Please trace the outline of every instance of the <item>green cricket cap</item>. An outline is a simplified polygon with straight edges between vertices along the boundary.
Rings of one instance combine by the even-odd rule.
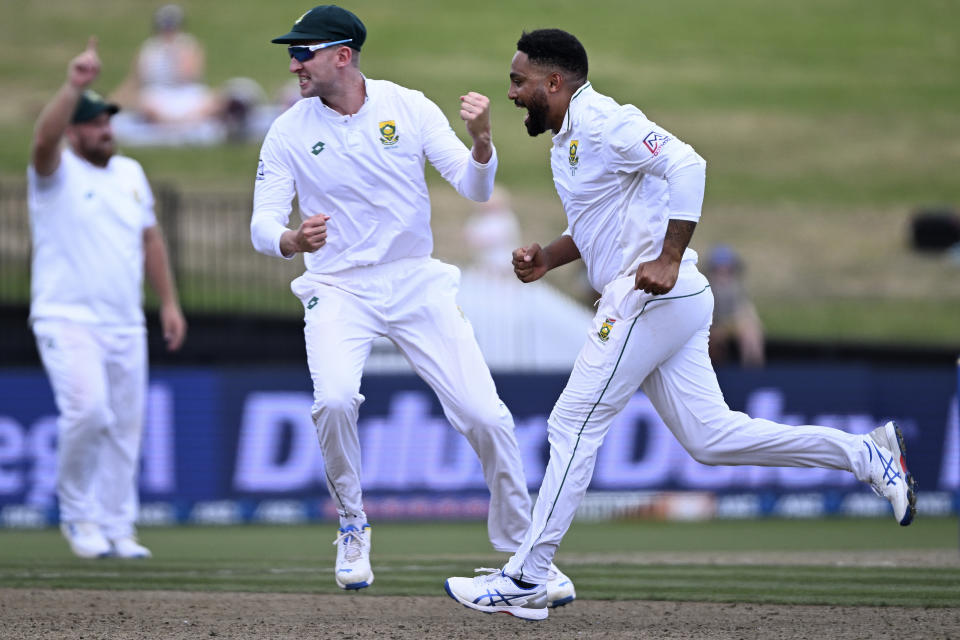
[[[336,5],[321,5],[315,7],[304,14],[295,22],[290,32],[281,36],[272,39],[272,43],[287,44],[308,41],[333,41],[351,39],[347,45],[359,52],[366,38],[366,28],[360,19],[353,13]]]
[[[108,112],[111,116],[117,113],[121,109],[118,105],[108,102],[99,94],[95,91],[88,89],[83,92],[72,116],[71,123],[76,124],[87,122],[95,118],[104,112]]]

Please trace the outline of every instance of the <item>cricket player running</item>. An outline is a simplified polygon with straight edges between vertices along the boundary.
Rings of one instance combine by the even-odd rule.
[[[291,31],[272,41],[288,45],[289,70],[297,76],[303,98],[274,122],[263,143],[256,180],[251,230],[253,245],[261,253],[286,258],[303,252],[306,272],[290,285],[304,305],[306,354],[314,389],[312,412],[325,465],[328,487],[340,513],[335,580],[342,589],[363,589],[374,582],[370,561],[371,529],[362,505],[358,410],[364,398],[359,391],[363,367],[375,338],[385,335],[400,348],[418,375],[434,390],[450,423],[467,438],[480,460],[491,497],[488,521],[489,538],[497,551],[516,552],[529,522],[530,501],[511,415],[501,401],[470,326],[455,304],[460,271],[431,257],[430,203],[424,175],[424,160],[428,160],[461,195],[479,202],[490,198],[498,161],[491,137],[488,97],[472,92],[460,97],[460,115],[474,144],[469,151],[457,137],[439,108],[420,92],[364,76],[357,65],[367,31],[358,16],[333,4],[313,8],[296,21]],[[547,567],[550,605],[559,606],[575,599],[573,584],[551,564]],[[287,229],[293,196],[297,195],[302,221],[296,229]]]
[[[612,421],[639,388],[648,396],[663,421],[693,458],[704,464],[814,467],[849,470],[892,503],[896,521],[907,526],[915,515],[916,493],[913,478],[907,471],[902,436],[892,421],[863,437],[820,426],[788,426],[734,412],[727,408],[706,350],[714,301],[707,280],[696,268],[697,254],[686,246],[700,217],[705,181],[705,162],[691,147],[651,121],[633,105],[621,105],[595,90],[587,79],[588,64],[585,50],[575,36],[555,28],[523,33],[511,64],[508,98],[528,112],[524,124],[531,137],[552,130],[551,164],[555,184],[568,218],[568,231],[544,248],[534,243],[513,253],[514,272],[523,282],[533,282],[552,269],[582,257],[592,286],[602,294],[589,336],[548,421],[549,461],[530,524],[519,549],[504,567],[473,578],[451,578],[446,581],[447,594],[469,608],[538,620],[548,617],[544,587],[552,559],[592,478],[597,451]]]

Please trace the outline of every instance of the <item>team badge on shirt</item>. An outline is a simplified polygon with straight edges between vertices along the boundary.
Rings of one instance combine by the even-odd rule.
[[[381,121],[379,124],[379,131],[381,135],[380,140],[385,147],[390,147],[396,145],[399,140],[396,123],[393,119],[388,121]]]
[[[569,148],[569,154],[568,159],[570,167],[571,175],[574,175],[579,163],[579,140],[571,140]]]
[[[598,332],[598,336],[601,342],[608,342],[609,336],[616,321],[615,319],[611,318],[606,318],[602,324],[601,328]]]
[[[669,136],[655,132],[651,132],[644,138],[643,142],[647,149],[653,156],[657,156],[668,141],[669,142],[672,138]]]

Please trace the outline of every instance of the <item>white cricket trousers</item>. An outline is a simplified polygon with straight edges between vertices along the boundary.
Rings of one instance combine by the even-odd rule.
[[[146,333],[142,327],[118,329],[51,319],[33,321],[33,329],[42,361],[52,387],[58,412],[57,473],[60,522],[92,522],[98,524],[107,538],[116,539],[132,535],[139,508],[137,473],[143,425],[147,375],[147,356]]]
[[[676,287],[664,296],[653,296],[633,289],[633,275],[610,282],[603,292],[588,340],[579,354],[570,377],[548,420],[550,457],[529,528],[519,550],[511,557],[504,569],[507,574],[532,583],[545,583],[550,563],[561,540],[569,526],[592,478],[597,452],[613,420],[640,387],[649,398],[662,420],[693,458],[708,465],[745,465],[834,468],[852,471],[860,481],[869,479],[868,459],[862,438],[836,429],[817,426],[786,426],[730,410],[725,402],[708,355],[707,344],[714,300],[707,281],[692,262],[683,262]]]
[[[304,304],[307,361],[314,388],[313,416],[326,471],[327,486],[337,506],[342,526],[365,523],[361,486],[361,453],[357,427],[359,408],[365,398],[360,392],[361,375],[375,338],[385,336],[395,343],[417,373],[438,396],[445,416],[457,431],[464,435],[478,456],[491,497],[488,518],[488,532],[493,547],[499,551],[515,552],[529,523],[531,505],[511,414],[499,397],[472,330],[456,303],[460,270],[426,256],[351,269],[332,275],[306,274],[293,281],[291,288]]]

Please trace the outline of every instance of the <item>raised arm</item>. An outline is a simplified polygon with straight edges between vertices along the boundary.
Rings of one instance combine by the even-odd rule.
[[[460,97],[460,115],[474,144],[469,150],[457,136],[439,107],[424,97],[422,104],[422,134],[425,156],[440,173],[462,196],[477,202],[486,202],[492,195],[498,161],[491,134],[488,98],[474,91]]]
[[[489,106],[489,99],[484,95],[474,92],[470,92],[460,98],[461,103],[460,116],[466,124],[467,130],[473,141],[471,152],[473,159],[482,164],[486,164],[492,158],[493,150]]]
[[[60,162],[60,143],[83,92],[100,75],[101,63],[96,49],[97,39],[91,35],[86,49],[69,63],[66,80],[50,102],[45,105],[36,123],[31,153],[31,163],[38,175],[49,176],[55,172]]]

